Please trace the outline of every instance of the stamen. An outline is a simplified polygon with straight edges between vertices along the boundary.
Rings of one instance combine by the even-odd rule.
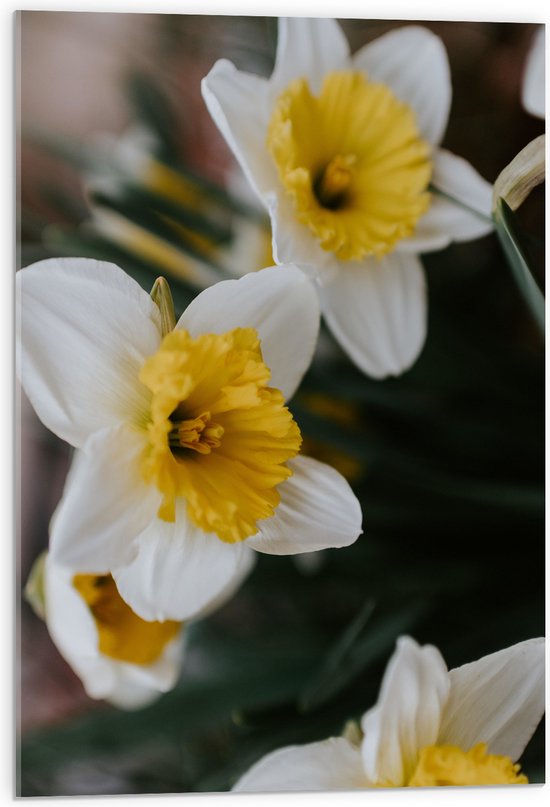
[[[171,449],[190,449],[201,454],[209,454],[215,448],[219,447],[224,430],[222,426],[209,420],[211,416],[209,412],[205,412],[196,418],[177,421],[173,422],[175,427],[169,432],[168,441]]]
[[[314,193],[321,206],[331,210],[335,210],[341,207],[344,201],[353,177],[351,168],[355,165],[357,158],[355,154],[348,154],[343,156],[338,153],[319,174],[314,183]]]

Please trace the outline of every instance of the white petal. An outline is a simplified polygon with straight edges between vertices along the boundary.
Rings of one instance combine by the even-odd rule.
[[[537,29],[533,39],[532,45],[527,58],[522,87],[522,103],[527,112],[539,118],[545,118],[545,34],[544,25]]]
[[[45,565],[45,597],[47,626],[51,636],[59,651],[81,680],[88,695],[95,699],[105,699],[121,708],[139,708],[156,699],[160,693],[171,689],[178,680],[182,659],[182,636],[168,643],[161,657],[152,665],[134,665],[118,661],[101,654],[99,650],[99,638],[93,617],[87,605],[72,584],[73,572],[57,565],[49,555]]]
[[[215,603],[221,604],[224,596],[230,597],[251,566],[250,551],[244,543],[231,544],[222,542],[216,535],[204,532],[192,524],[186,515],[184,502],[178,502],[175,523],[168,523],[156,518],[138,539],[139,552],[131,563],[113,571],[113,576],[122,597],[138,615],[147,620],[186,620],[201,614]]]
[[[300,264],[311,264],[319,268],[333,261],[333,255],[322,248],[306,226],[298,221],[292,202],[282,189],[269,193],[266,197],[267,206],[270,217],[272,229],[272,246],[274,260],[279,264],[295,261]]]
[[[308,457],[299,456],[287,463],[293,469],[293,475],[278,487],[281,499],[274,516],[258,523],[259,533],[246,541],[247,545],[258,551],[269,554],[288,555],[349,546],[363,533],[361,528],[362,514],[358,500],[344,477],[328,465]]]
[[[252,187],[260,198],[278,183],[276,167],[267,150],[265,141],[268,123],[271,115],[268,81],[258,76],[238,71],[232,63],[225,59],[217,61],[201,84],[203,98],[214,121],[236,157]]]
[[[338,264],[338,270],[321,289],[321,302],[326,322],[336,338],[355,364],[367,374],[375,378],[383,378],[389,375],[399,375],[412,365],[420,353],[426,337],[427,323],[426,283],[422,266],[417,256],[393,253],[380,260],[369,259],[361,263]]]
[[[38,415],[47,427],[72,445],[80,447],[88,436],[99,429],[127,420],[134,420],[147,408],[148,392],[138,379],[138,373],[146,358],[158,349],[160,338],[160,319],[158,309],[139,285],[115,265],[88,259],[47,259],[16,273],[16,285],[21,344],[18,359],[22,384]]]
[[[434,156],[434,173],[432,179],[433,190],[431,206],[418,223],[414,236],[399,242],[397,248],[399,252],[426,252],[443,248],[453,241],[467,241],[481,237],[492,231],[494,227],[491,217],[492,187],[467,161],[441,148]]]
[[[449,115],[452,93],[449,64],[443,43],[438,37],[426,28],[410,25],[389,32],[365,46],[355,54],[352,60],[355,68],[366,72],[371,80],[386,84],[400,100],[413,108],[421,137],[433,144],[438,144],[444,135]]]
[[[68,475],[63,496],[53,517],[51,527],[51,554],[56,562],[80,572],[107,573],[114,567],[128,562],[134,557],[136,550],[135,540],[155,516],[161,501],[160,493],[153,487],[145,485],[140,475],[140,457],[145,438],[128,427],[120,426],[93,434],[75,457]]]
[[[425,746],[434,744],[438,735],[442,710],[448,695],[449,679],[446,666],[439,652],[435,647],[428,645],[421,647],[413,640],[403,636],[397,643],[397,648],[386,670],[377,704],[363,716],[361,725],[365,735],[362,746],[363,762],[370,781],[383,785],[404,786],[414,771],[419,751]]]
[[[449,699],[445,708],[438,742],[457,745],[466,750],[479,742],[486,742],[491,753],[508,756],[515,761],[519,758],[541,719],[545,709],[545,643],[543,638],[525,641],[450,671],[451,690]]]
[[[349,47],[345,36],[337,22],[329,18],[292,18],[280,18],[278,33],[278,43],[275,66],[270,83],[277,96],[295,78],[306,77],[315,95],[320,91],[324,76],[329,72],[346,68],[349,57]]]
[[[111,664],[100,654],[98,646],[99,639],[94,620],[87,605],[72,584],[73,572],[56,565],[50,555],[46,559],[44,570],[45,602],[45,619],[51,637],[62,656],[80,678],[88,695],[93,698],[104,698],[111,692],[115,681],[115,675]]]
[[[264,361],[271,371],[270,385],[282,391],[287,399],[292,395],[309,366],[316,344],[320,318],[318,298],[312,284],[295,265],[273,267],[251,273],[237,280],[222,281],[205,290],[194,299],[180,319],[176,327],[187,329],[193,337],[205,333],[224,333],[236,327],[253,327],[259,333]]]
[[[327,740],[300,746],[289,746],[270,753],[253,765],[248,772],[243,775],[232,789],[235,792],[313,791],[324,790],[348,790],[367,786],[359,750],[344,738],[331,738]]]
[[[180,635],[166,645],[160,658],[152,664],[146,665],[140,665],[117,662],[115,670],[116,680],[112,690],[107,699],[114,705],[123,709],[134,709],[141,708],[157,699],[161,693],[166,692],[173,688],[178,680],[183,658],[183,639]]]

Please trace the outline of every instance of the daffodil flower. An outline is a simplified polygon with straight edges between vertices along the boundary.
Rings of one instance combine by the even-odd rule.
[[[95,699],[104,699],[121,708],[130,709],[142,707],[172,688],[178,680],[184,653],[182,623],[174,621],[148,622],[138,617],[121,598],[111,575],[76,574],[54,562],[50,556],[40,560],[42,567],[42,612],[50,634],[60,653],[80,678],[88,695]]]
[[[276,267],[217,284],[198,294],[173,328],[147,293],[116,265],[85,259],[49,259],[22,270],[16,276],[20,329],[19,372],[24,388],[39,417],[50,430],[78,449],[51,526],[51,551],[54,561],[82,574],[113,574],[121,596],[143,620],[189,619],[238,586],[251,567],[255,551],[271,554],[292,554],[350,545],[361,532],[361,509],[345,478],[327,465],[300,455],[301,434],[284,401],[294,393],[315,349],[320,309],[312,285],[296,266]]]
[[[474,239],[491,231],[491,186],[463,159],[440,148],[451,106],[451,81],[445,49],[439,38],[426,29],[413,25],[389,32],[350,57],[348,42],[334,19],[281,19],[274,71],[269,79],[239,71],[228,60],[219,60],[202,82],[203,97],[211,114],[271,218],[274,262],[295,261],[319,266],[323,313],[333,334],[361,370],[376,378],[400,374],[417,359],[426,337],[426,286],[419,253],[441,249],[451,242]]]
[[[246,792],[309,790],[344,790],[379,787],[427,787],[447,785],[519,784],[528,782],[516,763],[544,713],[544,639],[528,640],[449,671],[438,650],[428,645],[421,647],[412,639],[402,636],[385,673],[377,704],[363,715],[357,738],[339,737],[301,746],[292,746],[270,753],[254,765],[235,785],[234,790]]]

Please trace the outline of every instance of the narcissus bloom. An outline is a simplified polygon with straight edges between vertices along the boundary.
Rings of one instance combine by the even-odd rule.
[[[139,708],[154,700],[163,692],[170,690],[178,680],[183,658],[183,624],[175,621],[147,622],[138,617],[122,599],[111,575],[76,574],[54,563],[51,557],[39,558],[41,582],[41,611],[51,636],[59,651],[81,680],[87,693],[91,698],[107,700],[120,708]]]
[[[237,783],[233,790],[246,792],[309,790],[344,790],[378,787],[427,787],[449,785],[519,784],[528,782],[516,763],[544,713],[544,638],[526,641],[449,671],[437,649],[428,645],[421,647],[409,637],[402,637],[385,673],[378,703],[363,716],[357,738],[338,737],[306,745],[283,748],[267,755],[252,767]]]
[[[51,527],[51,551],[54,561],[79,573],[113,574],[120,594],[138,615],[147,620],[188,619],[237,587],[251,566],[254,550],[274,554],[293,554],[350,545],[361,532],[361,513],[358,501],[345,479],[328,465],[300,455],[301,434],[284,402],[297,388],[314,352],[319,322],[318,304],[312,285],[295,266],[276,267],[212,286],[197,296],[178,321],[168,325],[152,298],[117,266],[86,259],[51,259],[21,270],[16,277],[21,322],[18,361],[23,386],[44,425],[78,449]]]
[[[451,84],[446,54],[440,39],[422,27],[410,26],[390,32],[352,55],[339,25],[331,19],[281,19],[275,67],[269,80],[242,72],[226,59],[217,62],[202,83],[203,96],[212,116],[269,213],[273,231],[273,252],[276,263],[295,261],[320,267],[322,310],[334,335],[360,369],[375,377],[400,374],[416,360],[426,334],[426,293],[423,269],[417,254],[443,248],[452,242],[480,237],[491,230],[491,188],[466,161],[438,147],[446,128],[451,102]]]

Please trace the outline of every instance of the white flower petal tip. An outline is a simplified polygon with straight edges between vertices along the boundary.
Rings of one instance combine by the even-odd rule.
[[[416,765],[418,750],[436,742],[443,708],[449,692],[448,671],[439,651],[433,646],[428,645],[421,647],[410,637],[403,637],[398,640],[396,650],[390,661],[386,670],[377,704],[362,717],[361,726],[364,733],[362,753],[366,774],[371,782],[399,786],[404,785],[409,779]]]
[[[374,260],[365,265],[357,264],[344,268],[321,288],[321,301],[326,321],[332,333],[356,365],[366,374],[377,379],[399,375],[411,367],[421,353],[427,335],[427,291],[424,271],[420,261],[415,255],[401,255],[396,253],[379,262]]]
[[[447,125],[450,110],[452,93],[450,69],[445,48],[440,38],[423,26],[409,25],[387,33],[365,46],[355,54],[352,60],[355,68],[367,73],[372,80],[388,85],[401,101],[408,104],[414,111],[420,133],[429,143],[437,145],[442,139]]]
[[[274,751],[263,758],[241,777],[231,790],[234,792],[316,791],[341,790],[365,787],[367,783],[364,774],[359,750],[347,740],[343,738],[331,738],[324,741],[301,746],[291,746]]]
[[[527,59],[523,78],[521,98],[523,106],[527,112],[536,117],[543,119],[545,115],[545,29],[543,25],[536,30],[532,43]]]
[[[337,22],[329,18],[303,18],[291,17],[280,19],[277,52],[274,70],[270,82],[273,97],[285,88],[293,79],[308,76],[315,92],[319,92],[324,77],[326,73],[346,67],[349,59],[349,48],[346,38]]]
[[[349,546],[362,534],[362,511],[358,500],[345,478],[328,465],[308,457],[299,456],[289,462],[294,474],[279,487],[281,501],[274,516],[260,523],[258,534],[246,541],[247,545],[259,552],[280,555],[289,555]]]
[[[275,168],[264,160],[264,147],[263,135],[268,122],[269,111],[267,99],[268,91],[267,80],[254,75],[238,71],[232,63],[224,58],[216,62],[208,74],[201,82],[201,88],[203,99],[213,119],[244,172],[251,186],[259,198],[277,182]]]
[[[287,399],[291,397],[309,366],[316,346],[320,321],[319,301],[314,287],[303,271],[294,265],[281,265],[250,273],[236,280],[223,281],[205,290],[194,299],[179,320],[177,327],[187,329],[193,337],[205,333],[223,333],[237,327],[254,327],[260,336],[263,358],[271,373],[270,385],[280,390]]]
[[[142,362],[157,349],[160,337],[160,319],[158,309],[139,285],[114,264],[89,259],[61,258],[42,261],[16,272],[16,296],[18,307],[18,370],[23,387],[39,417],[49,429],[72,445],[80,447],[91,433],[107,426],[112,426],[144,408],[143,389],[137,378]]]
[[[179,677],[183,659],[183,635],[181,629],[159,649],[159,656],[149,663],[134,663],[120,660],[101,651],[98,628],[90,608],[73,583],[73,573],[55,563],[51,556],[47,556],[44,567],[45,620],[52,639],[62,656],[80,678],[88,696],[94,699],[103,699],[122,709],[138,709],[152,702],[175,685]],[[117,629],[114,622],[111,626],[111,637]],[[129,626],[126,620],[125,629]]]
[[[450,671],[451,690],[440,732],[439,741],[469,748],[479,742],[486,742],[491,753],[508,756],[515,761],[519,759],[543,715],[545,708],[545,641],[543,637],[522,642]]]

